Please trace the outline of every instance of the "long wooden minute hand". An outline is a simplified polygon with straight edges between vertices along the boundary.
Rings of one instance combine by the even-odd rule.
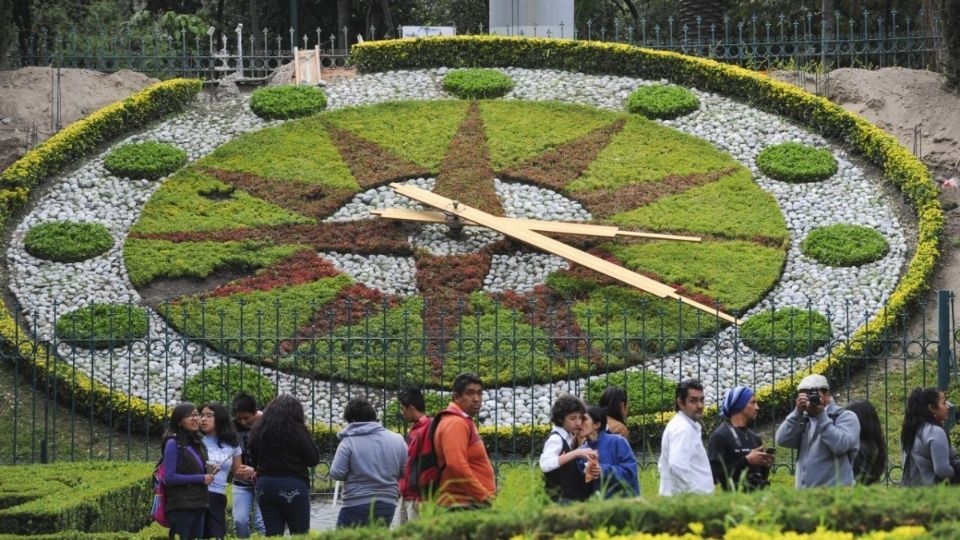
[[[437,194],[414,186],[393,183],[389,186],[399,194],[465,220],[491,229],[536,248],[589,268],[660,298],[669,298],[674,299],[738,325],[742,321],[730,315],[711,307],[681,296],[671,287],[551,238],[520,225],[521,220],[501,218],[481,211]]]

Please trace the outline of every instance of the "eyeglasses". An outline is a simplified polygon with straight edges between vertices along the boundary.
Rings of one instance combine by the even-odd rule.
[[[201,417],[200,413],[196,412],[195,412],[190,415],[186,418],[195,419],[200,419]]]
[[[210,419],[215,418],[215,414],[211,412],[209,413],[203,413],[202,416],[204,418],[208,418]]]

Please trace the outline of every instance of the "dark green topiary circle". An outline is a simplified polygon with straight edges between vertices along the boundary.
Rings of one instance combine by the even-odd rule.
[[[186,163],[187,157],[186,152],[169,144],[152,141],[147,142],[127,144],[115,148],[104,160],[104,166],[113,175],[123,178],[155,180],[167,175],[182,167]]]
[[[811,310],[789,307],[771,311],[765,311],[751,317],[740,328],[741,337],[748,346],[761,353],[781,356],[808,355],[828,343],[832,335],[830,324],[827,318],[819,313]]]
[[[260,117],[268,120],[297,118],[311,115],[319,112],[326,108],[327,99],[323,90],[313,86],[278,86],[258,89],[251,94],[250,104],[251,110]]]
[[[828,266],[857,266],[882,259],[889,252],[889,245],[883,235],[869,227],[846,224],[837,224],[819,228],[810,232],[801,244],[802,253]]]
[[[56,335],[63,341],[93,349],[101,349],[125,345],[131,340],[142,338],[148,334],[148,312],[142,307],[126,304],[107,304],[103,303],[90,305],[62,315],[56,322]]]
[[[35,257],[56,262],[78,262],[97,256],[109,250],[113,245],[114,241],[108,230],[104,225],[97,223],[65,221],[55,221],[40,224],[33,227],[27,232],[24,238],[24,245],[27,252]]]
[[[498,71],[491,69],[463,69],[450,72],[443,78],[443,89],[462,99],[489,99],[503,96],[513,88],[514,82],[510,77]]]
[[[675,388],[676,384],[668,381],[652,372],[641,370],[642,371],[612,373],[608,376],[599,377],[589,382],[588,391],[592,401],[596,402],[605,389],[610,386],[617,386],[624,389],[627,393],[628,415],[633,416],[673,409]]]
[[[202,404],[214,401],[226,404],[231,403],[233,399],[241,390],[255,397],[258,404],[261,408],[277,396],[277,386],[267,377],[248,367],[234,364],[207,368],[184,382],[183,393],[184,400],[195,403],[198,407]]]
[[[640,114],[649,118],[664,119],[669,119],[688,114],[698,109],[700,104],[699,99],[688,89],[676,85],[660,84],[641,86],[628,96],[627,106],[628,112]]]
[[[761,151],[756,160],[756,164],[763,173],[771,178],[787,182],[797,183],[819,181],[828,178],[837,172],[837,161],[828,149],[818,149],[808,145],[793,142],[789,142],[768,147]]]

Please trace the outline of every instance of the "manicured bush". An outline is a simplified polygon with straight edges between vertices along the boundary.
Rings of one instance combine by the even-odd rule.
[[[77,309],[62,316],[56,321],[56,334],[60,340],[95,349],[101,349],[124,345],[130,340],[138,339],[146,336],[148,329],[148,317],[146,309],[135,305],[98,303]]]
[[[514,82],[510,77],[498,71],[490,69],[463,69],[450,72],[443,78],[443,89],[462,99],[489,99],[503,96],[513,88]]]
[[[810,232],[801,244],[802,253],[824,264],[831,266],[857,266],[882,259],[887,253],[889,249],[889,244],[881,233],[870,227],[846,224],[837,224],[814,229]]]
[[[156,180],[174,172],[185,164],[187,159],[186,152],[172,145],[154,141],[121,145],[110,152],[104,160],[104,167],[114,175],[122,178]]]
[[[685,88],[671,84],[656,84],[643,86],[631,93],[627,101],[628,112],[641,114],[649,118],[658,119],[671,119],[688,114],[698,109],[700,104],[699,99],[690,91]]]
[[[92,461],[85,463],[62,463],[0,467],[0,534],[27,535],[59,533],[64,539],[63,531],[105,532],[138,531],[150,523],[149,509],[152,502],[153,490],[149,480],[152,464],[144,463]]]
[[[761,151],[756,160],[756,164],[765,175],[781,181],[796,183],[820,181],[828,178],[837,172],[837,161],[828,149],[818,149],[808,145],[791,142],[768,147]]]
[[[114,244],[113,238],[108,230],[104,225],[97,223],[66,221],[55,221],[40,224],[31,228],[24,237],[24,246],[27,252],[35,257],[47,260],[66,263],[82,261],[99,255],[109,250]]]
[[[251,110],[259,116],[267,120],[295,118],[312,115],[326,108],[327,100],[324,90],[311,86],[279,86],[258,89],[251,94],[250,104]]]
[[[215,401],[225,404],[230,404],[238,392],[243,391],[255,397],[259,406],[263,407],[277,395],[277,387],[269,378],[248,367],[235,364],[221,365],[205,369],[185,382],[183,389],[183,399],[198,404]]]
[[[645,370],[629,372],[618,372],[591,380],[588,385],[588,391],[591,402],[597,402],[604,389],[611,386],[617,386],[626,390],[628,397],[628,412],[629,416],[658,412],[673,409],[675,383],[668,381],[656,374]]]
[[[771,311],[767,310],[751,317],[740,326],[740,334],[745,343],[758,352],[780,356],[808,355],[825,345],[831,338],[832,334],[829,320],[820,313],[810,310],[789,307]]]

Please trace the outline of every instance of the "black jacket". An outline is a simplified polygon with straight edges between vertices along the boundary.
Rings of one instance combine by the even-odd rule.
[[[715,483],[719,484],[725,491],[737,486],[748,491],[765,487],[769,484],[770,468],[749,465],[746,460],[746,456],[755,448],[762,446],[762,440],[760,436],[748,428],[738,428],[727,422],[723,422],[711,435],[708,442],[708,456]]]
[[[298,478],[309,484],[308,468],[316,466],[319,462],[319,450],[305,427],[289,440],[280,441],[266,440],[262,437],[248,439],[248,448],[251,464],[255,467],[258,477],[269,476],[280,476]]]

